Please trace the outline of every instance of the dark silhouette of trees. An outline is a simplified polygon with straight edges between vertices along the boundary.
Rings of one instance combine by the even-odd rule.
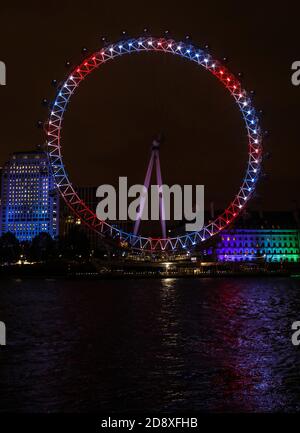
[[[75,259],[81,258],[85,258],[89,256],[90,250],[89,240],[85,232],[79,227],[75,226],[69,232],[61,241],[60,248],[62,255],[68,258]]]
[[[29,249],[30,259],[33,261],[46,261],[54,257],[56,250],[56,246],[55,242],[50,235],[46,232],[42,232],[35,237],[32,241],[31,245]]]
[[[0,238],[0,259],[1,263],[14,263],[18,261],[20,256],[21,250],[19,242],[15,235],[9,232],[3,234]]]
[[[25,262],[23,261],[30,259],[30,254],[31,242],[27,240],[28,241],[21,241],[20,244],[21,254],[20,256],[21,262]]]
[[[25,241],[19,242],[15,235],[9,232],[4,234],[0,238],[0,263],[12,264],[21,260],[21,263],[30,262],[47,262],[59,260],[64,258],[79,261],[90,259],[91,252],[89,239],[81,227],[76,226],[70,230],[68,234],[63,238],[55,240],[46,232],[43,232],[39,234],[30,241]]]

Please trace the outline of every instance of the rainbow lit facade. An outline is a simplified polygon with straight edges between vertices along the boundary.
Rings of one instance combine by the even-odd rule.
[[[30,241],[37,235],[42,232],[48,232],[52,238],[58,236],[59,226],[58,214],[59,198],[57,192],[54,193],[54,183],[45,152],[24,152],[14,153],[11,158],[4,166],[2,170],[1,195],[1,222],[0,235],[9,232],[15,234],[19,241]]]
[[[219,261],[224,262],[257,261],[262,260],[266,262],[300,262],[300,241],[299,230],[295,229],[287,229],[275,228],[273,229],[236,229],[229,231],[223,232],[216,249],[216,254]]]
[[[47,149],[56,185],[64,199],[75,215],[104,238],[108,237],[117,240],[120,244],[128,245],[132,248],[154,251],[171,251],[189,249],[217,234],[229,226],[246,206],[254,191],[261,171],[262,151],[262,137],[257,114],[249,94],[233,74],[209,53],[190,44],[163,38],[142,37],[135,39],[121,41],[99,50],[87,58],[71,72],[58,91],[50,111],[47,126]],[[147,238],[131,233],[127,233],[116,227],[98,219],[94,211],[87,206],[74,189],[70,181],[63,162],[61,147],[61,132],[64,115],[71,97],[84,79],[88,77],[90,73],[106,63],[123,55],[140,52],[158,52],[180,56],[198,65],[214,75],[225,87],[234,99],[241,113],[245,126],[248,139],[248,162],[246,172],[241,186],[233,200],[221,214],[213,221],[206,225],[199,232],[188,232],[181,236],[169,238]]]

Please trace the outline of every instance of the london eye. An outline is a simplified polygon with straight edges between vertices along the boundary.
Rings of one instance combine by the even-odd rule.
[[[100,49],[87,57],[79,64],[71,72],[58,88],[55,98],[51,106],[46,127],[46,147],[56,186],[64,200],[76,216],[104,239],[116,241],[119,245],[126,245],[134,249],[156,252],[163,251],[178,251],[191,248],[205,241],[219,233],[233,222],[247,205],[255,190],[261,170],[262,156],[262,136],[257,113],[250,94],[242,86],[240,81],[219,60],[214,58],[207,50],[199,48],[187,42],[177,42],[173,39],[150,37],[141,37],[133,39],[122,40]],[[244,123],[248,146],[248,158],[246,171],[241,185],[237,190],[236,194],[226,208],[213,220],[204,225],[200,231],[187,232],[180,236],[168,237],[148,237],[139,235],[136,228],[133,232],[126,232],[106,221],[99,220],[96,214],[79,196],[72,184],[64,164],[62,150],[62,127],[65,113],[71,100],[72,95],[76,92],[82,82],[93,72],[102,68],[106,64],[122,56],[142,52],[158,52],[164,55],[173,55],[183,57],[188,61],[193,62],[213,75],[228,91],[239,108]]]

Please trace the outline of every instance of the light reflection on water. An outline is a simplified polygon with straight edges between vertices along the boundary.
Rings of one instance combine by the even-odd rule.
[[[0,298],[0,319],[6,322],[8,346],[0,351],[0,411],[45,412],[65,411],[69,412],[145,410],[149,411],[184,410],[194,409],[205,412],[245,412],[300,411],[300,349],[291,345],[291,323],[300,319],[300,281],[287,279],[179,279],[169,278],[164,280],[66,281],[15,281],[1,283]]]

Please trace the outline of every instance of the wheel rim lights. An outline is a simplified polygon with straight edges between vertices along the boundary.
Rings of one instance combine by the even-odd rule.
[[[189,44],[163,38],[144,37],[118,42],[100,50],[85,59],[80,65],[75,68],[63,83],[57,93],[50,112],[46,130],[47,136],[47,151],[55,182],[58,189],[71,210],[86,224],[104,238],[116,239],[121,241],[124,245],[129,245],[133,248],[153,251],[178,250],[188,248],[206,240],[220,232],[234,221],[252,196],[261,171],[262,149],[262,137],[257,114],[249,94],[244,90],[239,81],[229,70],[207,52]],[[141,51],[151,51],[169,53],[183,57],[203,67],[217,77],[231,94],[239,108],[243,118],[248,138],[248,164],[242,184],[237,194],[225,210],[211,222],[197,232],[186,233],[181,236],[162,239],[140,236],[125,232],[114,226],[98,219],[94,211],[89,208],[78,195],[70,181],[64,165],[61,149],[61,132],[64,115],[71,97],[84,79],[101,65],[120,56]]]

